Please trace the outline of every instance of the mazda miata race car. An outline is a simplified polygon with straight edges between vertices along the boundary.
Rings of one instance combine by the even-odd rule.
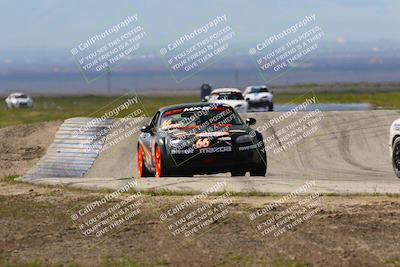
[[[392,161],[393,169],[397,177],[400,178],[400,119],[396,119],[392,124],[390,128],[389,146],[390,150],[390,155],[392,159]]]
[[[219,88],[213,90],[208,98],[208,102],[211,103],[222,103],[227,104],[231,106],[239,113],[246,113],[248,109],[248,105],[242,94],[242,93],[239,89],[235,88]]]
[[[17,108],[30,108],[33,106],[33,102],[32,98],[27,95],[23,93],[11,93],[5,100],[8,109]]]
[[[230,172],[232,176],[243,176],[248,172],[253,176],[265,176],[267,167],[267,157],[262,135],[249,127],[257,122],[254,118],[248,118],[245,122],[230,105],[219,103],[190,103],[164,107],[158,110],[152,119],[149,125],[142,127],[137,146],[137,168],[139,177],[153,176],[157,177],[170,176],[191,176],[195,174],[212,174],[226,172]]]

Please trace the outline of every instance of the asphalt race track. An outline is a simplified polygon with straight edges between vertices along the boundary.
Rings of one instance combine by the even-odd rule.
[[[229,173],[212,176],[196,176],[192,178],[182,177],[177,178],[171,177],[158,179],[154,178],[143,178],[137,179],[139,189],[154,190],[201,191],[223,180],[226,184],[224,190],[240,192],[273,192],[284,193],[294,190],[306,182],[315,180],[315,185],[310,191],[333,193],[400,193],[400,179],[396,178],[392,170],[388,144],[389,127],[392,122],[400,116],[400,112],[393,110],[370,110],[366,111],[333,111],[319,112],[312,116],[310,112],[299,112],[290,116],[271,126],[265,125],[272,120],[282,118],[285,113],[278,112],[260,113],[250,113],[242,117],[253,117],[257,119],[257,124],[253,127],[261,131],[265,139],[268,153],[268,169],[266,177],[230,177]],[[116,189],[131,179],[136,176],[136,153],[137,133],[109,147],[97,157],[90,169],[81,177],[35,177],[32,182],[56,184],[60,183],[72,186],[91,188],[107,188]],[[292,135],[294,129],[298,129],[298,134]],[[109,135],[114,134],[111,129]]]

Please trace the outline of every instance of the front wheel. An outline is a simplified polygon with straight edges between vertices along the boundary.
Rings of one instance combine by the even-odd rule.
[[[266,166],[264,163],[260,163],[260,164],[256,166],[252,169],[250,171],[250,176],[266,176],[267,167]]]
[[[397,137],[393,143],[392,161],[393,169],[397,177],[400,178],[400,137]]]
[[[268,111],[273,111],[274,107],[273,103],[271,101],[268,105]]]

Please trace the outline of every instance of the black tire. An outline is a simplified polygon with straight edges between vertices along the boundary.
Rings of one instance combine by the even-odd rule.
[[[259,158],[259,160],[253,167],[250,171],[250,176],[261,176],[265,177],[267,173],[267,156],[265,146],[263,142],[261,146],[261,147],[258,148],[257,151]],[[256,132],[257,134],[257,140],[261,140],[259,141],[262,142],[263,138],[261,134],[262,133]]]
[[[274,105],[272,102],[268,104],[268,111],[273,111],[274,107]]]
[[[179,174],[173,174],[173,176],[180,177],[189,177],[189,178],[194,176],[194,174],[190,173],[181,173]]]
[[[146,168],[144,161],[144,156],[143,152],[144,153],[142,149],[138,149],[141,147],[139,145],[137,150],[138,152],[141,151],[142,161],[142,173],[141,177],[149,177],[153,176],[150,171]],[[138,165],[137,168],[139,168]]]
[[[161,146],[157,145],[155,146],[156,154],[157,152],[158,147],[160,152],[161,166],[161,176],[159,177],[173,177],[174,175],[174,173],[170,170],[169,166],[165,164],[167,155],[166,156],[163,152],[163,148]],[[157,178],[157,169],[156,171],[157,166],[155,166],[155,171],[153,174],[153,176]]]
[[[400,137],[397,137],[394,141],[392,146],[393,150],[392,155],[392,163],[393,169],[397,177],[400,178]]]
[[[267,168],[265,164],[263,163],[261,163],[259,164],[252,169],[250,171],[250,176],[264,176],[265,178],[266,174]]]
[[[231,176],[234,177],[240,176],[244,176],[246,175],[246,171],[242,170],[234,170],[236,171],[231,171]]]

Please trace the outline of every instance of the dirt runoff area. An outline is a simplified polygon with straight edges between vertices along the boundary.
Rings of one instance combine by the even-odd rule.
[[[99,192],[35,185],[3,180],[0,185],[0,266],[277,266],[400,266],[400,198],[396,196],[302,196],[282,202],[282,196],[235,196],[228,193],[208,197],[146,194],[130,192],[112,196],[112,192]],[[107,225],[105,212],[110,210],[114,213],[125,216],[126,220],[119,223],[115,220]],[[200,214],[220,214],[199,227]],[[118,205],[122,203],[130,203],[130,216]],[[98,219],[103,220],[99,228],[93,228]],[[103,226],[111,226],[107,232]],[[299,216],[290,218],[294,213]]]
[[[31,124],[5,127],[0,129],[0,178],[5,176],[22,175],[26,173],[30,168],[34,166],[39,159],[45,154],[47,148],[52,142],[58,128],[62,123],[62,121],[54,121],[50,122],[36,123]]]

